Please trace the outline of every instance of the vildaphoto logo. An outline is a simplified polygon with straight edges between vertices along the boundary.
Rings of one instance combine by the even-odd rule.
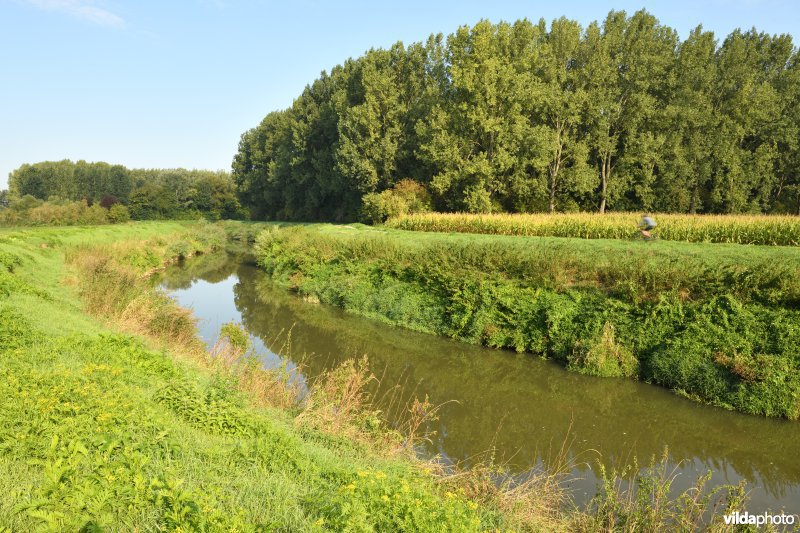
[[[769,524],[772,525],[793,525],[799,521],[797,515],[777,514],[761,513],[763,514],[751,514],[746,511],[744,512],[735,512],[723,516],[725,525],[752,525],[761,526]]]

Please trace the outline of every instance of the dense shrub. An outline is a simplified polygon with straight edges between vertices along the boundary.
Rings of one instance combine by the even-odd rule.
[[[110,207],[107,215],[109,222],[114,223],[122,223],[130,221],[130,214],[128,208],[122,204],[116,203]]]
[[[362,201],[362,219],[366,222],[374,224],[385,222],[388,218],[430,211],[430,196],[424,186],[410,179],[403,179],[392,188],[379,193],[370,193],[363,196]]]
[[[100,201],[100,206],[106,209],[109,209],[116,204],[117,204],[121,201],[118,198],[112,195],[104,195]]]
[[[109,212],[98,204],[90,205],[85,201],[68,202],[57,198],[52,201],[38,202],[23,201],[8,209],[0,209],[0,225],[22,225],[43,226],[52,225],[56,226],[67,225],[96,225],[123,220],[110,220]],[[117,215],[121,214],[117,211]]]
[[[552,358],[581,373],[612,377],[636,377],[659,384],[701,401],[751,413],[795,419],[800,417],[800,361],[795,354],[800,343],[800,317],[797,282],[800,254],[767,248],[714,247],[698,255],[698,245],[637,246],[627,243],[486,237],[465,239],[451,236],[393,233],[364,230],[337,231],[316,226],[273,229],[258,236],[255,249],[260,265],[279,283],[308,297],[392,324],[498,348],[510,348]]]
[[[236,188],[229,174],[223,171],[175,169],[129,169],[121,165],[112,165],[102,162],[94,162],[62,160],[57,162],[48,161],[23,165],[9,175],[9,190],[4,192],[0,204],[6,203],[25,211],[37,206],[46,198],[50,204],[62,205],[76,201],[85,201],[88,207],[96,203],[107,210],[119,202],[130,208],[131,217],[138,220],[153,219],[247,219],[247,213],[241,206],[236,195]]]

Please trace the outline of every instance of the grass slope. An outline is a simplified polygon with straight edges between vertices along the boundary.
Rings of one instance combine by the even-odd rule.
[[[797,419],[800,415],[800,313],[800,249],[789,247],[630,241],[429,233],[351,226],[311,225],[265,230],[255,247],[262,266],[281,284],[318,300],[392,324],[496,347],[505,347],[556,358],[570,369],[592,375],[635,377],[670,388],[697,400],[750,413]]]
[[[118,319],[127,317],[116,296],[137,300],[133,291],[111,290],[108,264],[96,258],[109,255],[130,269],[118,272],[117,285],[128,283],[172,257],[191,254],[215,245],[212,239],[199,238],[197,226],[164,222],[88,228],[0,230],[0,397],[4,398],[0,425],[0,530],[17,531],[182,530],[235,531],[398,530],[429,531],[493,529],[498,516],[461,496],[436,487],[433,477],[404,460],[384,458],[362,443],[297,424],[290,410],[251,407],[251,397],[241,392],[229,373],[213,371],[171,350],[157,349],[137,336],[111,330],[84,312],[87,305]],[[174,329],[175,323],[164,325],[161,311],[148,316],[144,332]],[[84,270],[67,267],[67,259]]]

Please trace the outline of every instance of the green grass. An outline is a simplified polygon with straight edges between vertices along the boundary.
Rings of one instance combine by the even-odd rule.
[[[367,405],[359,410],[360,386],[367,378],[359,364],[345,364],[312,386],[307,404],[265,404],[262,400],[276,397],[261,378],[271,376],[255,365],[227,364],[199,350],[194,323],[186,313],[154,291],[145,275],[179,255],[187,256],[213,250],[229,240],[246,244],[263,225],[231,224],[213,225],[160,222],[86,228],[0,230],[0,394],[5,400],[0,421],[0,531],[521,531],[698,528],[713,501],[723,502],[721,509],[742,509],[744,489],[727,487],[711,494],[700,485],[668,501],[669,477],[657,472],[642,477],[631,470],[629,483],[637,492],[618,489],[619,473],[610,474],[586,513],[570,507],[556,475],[542,474],[519,485],[495,482],[503,472],[486,465],[452,477],[433,474],[405,456],[389,453],[396,434],[386,429]],[[325,226],[308,229],[299,226],[287,232],[295,237],[336,238],[357,230]],[[376,249],[358,239],[343,249],[349,259]],[[224,326],[232,347],[241,350],[247,344],[237,326]],[[608,360],[589,350],[587,359],[606,365]],[[375,275],[383,275],[361,256],[360,261]],[[426,244],[409,240],[408,244],[424,252]],[[306,251],[315,256],[322,250],[313,246]],[[711,529],[726,530],[718,519]]]
[[[749,413],[796,419],[800,416],[800,358],[795,350],[800,343],[800,249],[790,247],[578,239],[426,233],[352,226],[315,225],[266,230],[255,245],[260,263],[279,284],[319,300],[391,324],[489,346],[535,353],[561,361],[568,369],[592,375],[634,377],[667,387],[696,400]]]
[[[249,396],[241,391],[229,373],[214,371],[171,349],[158,349],[134,335],[108,329],[84,311],[87,305],[109,320],[125,315],[118,301],[99,306],[104,299],[98,280],[107,280],[107,269],[86,270],[87,259],[97,259],[97,245],[134,271],[142,274],[173,253],[188,254],[213,244],[196,225],[166,222],[85,228],[0,230],[0,396],[5,399],[0,419],[0,531],[154,530],[261,531],[374,530],[462,531],[495,528],[499,514],[437,487],[434,478],[406,460],[387,458],[360,441],[334,438],[312,427],[297,426],[292,410],[252,407]],[[119,242],[150,243],[146,248]],[[120,283],[130,279],[121,269]]]

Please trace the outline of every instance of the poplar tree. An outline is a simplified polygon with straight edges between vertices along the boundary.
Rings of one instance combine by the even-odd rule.
[[[402,118],[408,111],[402,98],[393,56],[398,58],[405,54],[402,45],[396,45],[393,51],[372,50],[356,62],[349,79],[347,95],[338,111],[338,147],[336,153],[337,169],[361,195],[390,187],[396,175],[398,153],[403,133]]]
[[[566,204],[571,196],[581,196],[591,191],[594,185],[593,173],[588,163],[588,144],[582,130],[582,114],[587,104],[587,93],[580,83],[578,68],[581,40],[581,29],[578,23],[562,18],[552,22],[550,31],[546,33],[530,68],[535,72],[532,112],[532,121],[535,125],[534,134],[534,144],[544,163],[543,176],[545,180],[544,186],[547,196],[547,210],[552,213],[557,206]],[[544,34],[544,20],[538,25]]]
[[[696,213],[793,212],[800,210],[800,85],[797,52],[790,37],[736,30],[719,44],[714,35],[698,27],[683,41],[644,10],[630,16],[619,10],[585,28],[563,17],[550,25],[520,20],[513,24],[484,22],[407,46],[397,43],[388,50],[374,49],[331,70],[310,84],[288,109],[269,117],[242,137],[232,168],[241,199],[257,216],[301,220],[355,220],[365,194],[380,193],[408,177],[429,188],[434,209],[449,211],[549,211],[583,209],[661,210]],[[11,190],[49,191],[58,189],[33,169],[20,169]],[[90,176],[76,166],[75,191],[98,191],[95,181],[112,180],[113,172]],[[134,188],[144,182],[133,176]]]

